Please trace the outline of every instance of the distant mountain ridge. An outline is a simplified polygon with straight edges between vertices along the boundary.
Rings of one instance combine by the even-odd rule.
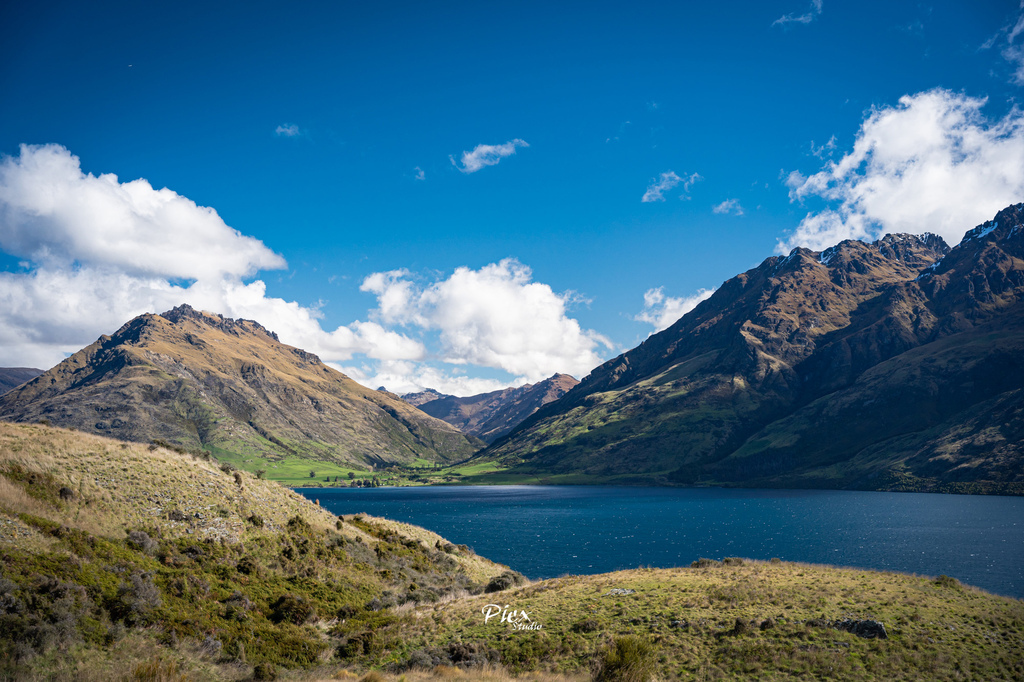
[[[575,378],[564,374],[556,374],[547,379],[533,384],[465,397],[445,395],[431,389],[422,392],[403,395],[404,399],[428,414],[444,421],[466,433],[490,443],[503,436],[543,406],[558,399],[579,383]]]
[[[4,394],[26,382],[42,374],[44,370],[29,368],[22,368],[0,368],[0,395]]]
[[[0,397],[0,419],[25,422],[44,419],[57,425],[144,443],[156,439],[183,446],[272,459],[295,456],[345,463],[383,465],[423,459],[442,462],[465,458],[477,448],[470,439],[447,424],[427,416],[397,398],[364,387],[322,363],[316,355],[278,342],[277,335],[254,321],[225,318],[183,305],[160,315],[146,314],[131,320],[112,336],[105,336],[28,383]]]
[[[1024,204],[1017,204],[969,232],[952,250],[938,236],[888,235],[871,244],[848,240],[820,253],[799,247],[729,280],[691,312],[638,347],[598,367],[560,400],[542,408],[482,454],[524,473],[574,473],[626,477],[637,474],[666,483],[941,490],[1024,493],[1024,251]]]

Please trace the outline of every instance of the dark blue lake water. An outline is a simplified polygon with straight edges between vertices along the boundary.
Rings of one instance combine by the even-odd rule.
[[[1024,499],[1012,497],[837,491],[698,489],[592,486],[474,486],[358,489],[301,489],[297,491],[337,514],[365,513],[420,525],[535,579],[570,574],[593,574],[641,566],[668,567],[687,565],[699,557],[720,559],[727,556],[820,563],[932,575],[945,574],[1001,595],[1024,598]]]

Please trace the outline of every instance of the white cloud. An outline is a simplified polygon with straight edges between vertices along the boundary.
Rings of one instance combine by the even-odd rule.
[[[425,180],[425,172],[418,166],[414,167],[415,172],[414,177],[415,180]]]
[[[823,7],[823,0],[812,0],[807,12],[801,14],[793,13],[787,14],[773,21],[772,26],[778,25],[785,26],[791,24],[809,24],[822,13]]]
[[[466,396],[494,391],[527,383],[525,378],[521,377],[511,382],[460,375],[444,371],[430,365],[405,361],[386,361],[372,365],[350,366],[339,366],[335,367],[365,386],[376,388],[382,386],[393,393],[402,394],[416,392],[432,388],[444,394]]]
[[[462,172],[468,174],[476,172],[485,167],[498,164],[502,159],[514,154],[517,147],[530,147],[525,141],[517,138],[503,144],[495,145],[479,144],[471,151],[463,151],[461,157],[461,168],[453,155],[449,157],[452,163]]]
[[[744,211],[738,200],[733,198],[734,199],[728,199],[712,207],[712,211],[717,214],[725,214],[739,216],[744,215]]]
[[[1011,81],[1018,85],[1024,85],[1024,41],[1018,45],[1017,40],[1024,32],[1024,0],[1021,0],[1017,17],[1010,23],[1003,27],[983,45],[981,49],[989,49],[997,45],[1001,45],[1000,54],[1015,68]]]
[[[693,184],[703,179],[699,174],[694,173],[684,178],[679,176],[672,170],[661,173],[659,178],[655,180],[648,187],[641,199],[642,203],[665,201],[664,193],[680,185],[683,185],[683,192],[680,196],[681,199],[689,199],[688,192]]]
[[[378,296],[379,306],[373,318],[383,323],[417,327],[438,332],[440,344],[439,359],[454,365],[469,364],[500,369],[530,381],[537,381],[559,372],[583,376],[603,360],[596,350],[599,346],[611,347],[611,343],[595,332],[582,329],[577,321],[567,315],[567,305],[573,298],[573,293],[556,294],[548,285],[532,281],[532,270],[513,259],[507,259],[475,270],[462,266],[446,279],[421,287],[410,281],[404,271],[375,273],[366,278],[361,288]]]
[[[78,159],[62,146],[49,145],[41,147],[22,146],[20,156],[0,159],[0,250],[27,259],[25,271],[0,273],[0,366],[20,365],[47,368],[141,313],[164,311],[185,302],[202,309],[257,320],[278,333],[282,341],[335,360],[347,360],[357,353],[378,359],[420,359],[426,354],[422,343],[386,329],[376,322],[356,322],[329,332],[321,329],[319,310],[268,296],[263,281],[243,282],[242,278],[262,269],[286,267],[285,260],[257,240],[228,227],[212,208],[202,207],[168,189],[154,190],[145,179],[122,183],[112,174],[97,176],[82,173]]]
[[[10,254],[48,265],[107,266],[138,275],[186,279],[250,275],[259,270],[286,268],[286,261],[255,238],[247,237],[226,225],[214,209],[201,206],[167,188],[156,190],[143,178],[122,184],[114,174],[95,175],[82,173],[79,159],[59,145],[21,146],[19,156],[0,159],[0,249]]]
[[[447,278],[420,286],[405,269],[374,273],[364,279],[361,290],[374,294],[377,304],[370,317],[330,330],[322,328],[321,301],[309,306],[269,296],[263,280],[245,281],[260,269],[285,267],[285,260],[258,241],[227,226],[212,209],[199,206],[168,189],[154,190],[144,179],[121,184],[114,175],[93,176],[82,173],[77,159],[61,146],[23,147],[20,157],[0,159],[0,250],[25,259],[20,270],[0,272],[0,366],[49,367],[139,314],[165,311],[182,303],[230,317],[254,319],[277,333],[282,342],[313,352],[336,366],[352,364],[353,379],[402,391],[431,387],[460,396],[541,379],[560,371],[581,376],[604,360],[597,350],[612,346],[602,335],[581,328],[566,310],[577,299],[572,292],[556,293],[546,284],[534,282],[528,267],[510,259],[475,270],[461,267]]]
[[[813,139],[810,144],[811,153],[815,156],[821,159],[832,156],[837,147],[837,141],[835,135],[832,135],[828,141],[822,145],[816,146]]]
[[[667,297],[662,287],[647,290],[644,295],[644,306],[642,310],[634,319],[655,326],[654,332],[659,332],[669,327],[684,315],[692,310],[701,302],[707,299],[714,293],[714,289],[701,289],[690,297]]]
[[[294,124],[286,124],[278,125],[275,130],[276,136],[293,137],[299,136],[301,132],[298,126]]]
[[[786,180],[793,202],[815,196],[825,199],[831,206],[807,214],[791,237],[779,242],[778,251],[784,254],[797,245],[821,250],[844,239],[874,239],[885,233],[937,233],[952,244],[958,243],[965,231],[991,218],[998,210],[1024,199],[1024,113],[1015,107],[1000,120],[990,121],[981,112],[986,100],[939,89],[901,97],[898,106],[873,109],[860,128],[852,151],[808,177],[793,171]]]

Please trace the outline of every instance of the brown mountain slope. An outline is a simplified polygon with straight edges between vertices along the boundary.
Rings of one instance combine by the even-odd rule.
[[[43,370],[28,368],[0,368],[0,396],[22,384],[42,374]]]
[[[449,398],[456,397],[441,393],[433,389],[428,389],[420,392],[403,394],[400,397],[411,405],[418,407],[429,402],[444,398]]]
[[[183,446],[275,459],[290,455],[357,464],[381,464],[411,461],[419,457],[440,462],[464,458],[475,449],[465,436],[443,422],[427,416],[402,401],[364,387],[322,363],[315,355],[280,343],[275,335],[253,321],[228,319],[182,306],[161,315],[146,314],[134,319],[111,336],[105,336],[26,385],[0,397],[0,418],[21,422],[45,419],[54,424],[132,441],[163,440]]]
[[[1023,489],[1011,406],[1024,382],[1015,365],[1015,349],[1024,347],[1018,299],[1024,291],[1024,205],[1017,205],[971,232],[952,251],[936,236],[889,235],[871,245],[848,240],[819,254],[799,248],[786,257],[774,257],[725,283],[709,300],[639,347],[599,367],[559,402],[546,406],[483,454],[525,472],[579,472],[602,476],[645,475],[664,482],[883,487],[913,476],[933,487],[982,479],[990,492],[1010,481]],[[1003,453],[986,464],[972,455],[994,428]],[[1001,405],[1006,419],[996,424],[976,410],[980,404]]]
[[[431,391],[401,396],[428,414],[446,422],[466,433],[491,443],[506,434],[544,405],[558,399],[580,382],[566,374],[556,374],[545,380],[537,383],[466,397],[447,396]],[[438,394],[436,399],[415,403],[430,393]]]

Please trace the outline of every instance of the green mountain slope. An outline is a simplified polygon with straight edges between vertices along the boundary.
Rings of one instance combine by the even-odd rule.
[[[597,369],[561,399],[547,405],[479,456],[507,466],[506,475],[582,474],[604,480],[640,480],[666,483],[933,489],[1023,493],[1024,486],[1015,413],[1004,410],[997,419],[981,405],[1014,405],[1024,384],[1018,364],[1024,283],[1024,204],[1009,208],[971,232],[952,251],[936,236],[889,235],[871,245],[849,240],[821,253],[796,248],[788,257],[774,257],[723,284],[715,294],[666,330]],[[987,443],[1000,454],[981,454]]]
[[[182,306],[161,315],[143,315],[127,323],[111,337],[105,336],[34,380],[0,398],[0,419],[25,422],[44,419],[53,424],[144,443],[156,439],[186,448],[204,448],[238,458],[271,461],[289,457],[363,466],[410,462],[420,459],[441,462],[465,458],[477,447],[450,425],[428,416],[395,397],[363,387],[306,352],[280,343],[275,335],[253,321],[228,319]]]

